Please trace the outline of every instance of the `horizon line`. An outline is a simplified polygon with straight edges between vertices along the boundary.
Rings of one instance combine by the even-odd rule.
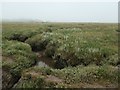
[[[107,21],[56,21],[58,20],[54,21],[47,20],[33,19],[4,19],[0,20],[0,21],[5,22],[59,22],[57,23],[62,22],[66,23],[64,22],[68,23],[70,22],[73,23],[71,22],[80,23],[119,23],[119,21],[109,21],[111,22]]]

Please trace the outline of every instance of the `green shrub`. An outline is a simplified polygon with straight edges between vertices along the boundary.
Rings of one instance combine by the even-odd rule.
[[[16,86],[13,88],[43,88],[45,83],[44,78],[43,76],[38,76],[38,77],[26,79],[22,79],[26,77],[22,77],[20,82],[18,82]]]
[[[7,58],[3,59],[3,63],[2,66],[10,66],[11,70],[9,71],[14,75],[20,75],[21,71],[25,69],[26,68],[31,67],[34,63],[35,65],[36,60],[36,56],[31,50],[31,48],[28,44],[16,41],[4,41],[3,44],[2,49],[3,47],[3,56]]]
[[[62,69],[55,69],[47,68],[33,67],[26,70],[22,76],[22,80],[18,82],[18,86],[22,86],[20,85],[26,83],[27,85],[35,88],[43,86],[42,88],[59,88],[57,87],[61,88],[64,87],[68,88],[69,86],[74,87],[74,85],[79,85],[81,83],[85,84],[90,85],[90,84],[92,85],[96,84],[100,85],[104,87],[106,87],[106,85],[112,85],[117,86],[118,81],[118,77],[120,73],[119,72],[118,68],[113,66],[107,65],[103,66],[99,66],[93,65],[86,66],[80,65],[82,66],[73,67],[69,67]],[[55,76],[55,77],[60,79],[61,80],[63,81],[59,83],[58,83],[51,80],[52,81],[48,81],[46,80],[50,74],[50,76]],[[24,74],[30,74],[32,75],[27,75],[27,76]],[[23,78],[27,77],[27,79],[25,79]],[[49,74],[46,73],[50,72],[49,73]],[[40,80],[39,78],[40,76]],[[44,83],[41,83],[42,82]],[[31,84],[32,83],[34,84]]]
[[[23,42],[27,39],[28,39],[28,36],[23,35],[16,33],[12,35],[9,39],[12,40],[17,40]]]
[[[107,65],[103,65],[105,66],[100,66],[102,67],[98,68],[96,75],[99,76],[96,78],[100,79],[107,80],[111,82],[117,82],[118,80],[119,70],[118,72],[118,67],[109,66]]]
[[[32,52],[31,51],[31,48],[28,44],[16,41],[10,41],[6,40],[8,41],[4,41],[2,46],[3,52],[4,54],[4,51],[8,52],[6,51],[10,52],[10,50],[15,50],[24,51],[28,53]]]
[[[52,70],[48,68],[45,68],[44,71],[47,75],[50,75],[52,72]]]
[[[120,64],[120,60],[119,59],[118,54],[113,55],[109,56],[109,59],[105,62],[111,65],[116,66]]]
[[[24,42],[28,43],[30,46],[31,46],[33,51],[40,51],[45,49],[46,47],[46,46],[50,40],[50,38],[41,34],[39,34],[35,36],[30,38]]]
[[[22,29],[24,30],[12,30],[12,33],[11,30],[7,30],[3,31],[3,39],[11,40],[15,40],[23,42],[29,38],[39,33],[42,33],[41,30],[26,30]]]
[[[119,76],[118,68],[116,68],[112,66],[107,65],[105,66],[99,66],[92,65],[88,66],[84,67],[86,66],[79,66],[72,68],[74,67],[63,68],[65,69],[60,70],[56,70],[54,71],[54,75],[55,75],[65,80],[66,83],[70,84],[71,83],[75,83],[73,84],[82,82],[89,83],[98,82],[99,84],[99,81],[102,81],[116,84],[117,82],[118,84],[118,74]]]
[[[59,47],[56,49],[55,54],[56,54],[55,56],[59,55],[67,61],[69,62],[67,63],[72,65],[72,66],[80,64],[86,65],[93,64],[93,63],[97,65],[101,65],[107,62],[107,61],[111,55],[115,55],[117,52],[118,54],[117,50],[117,46],[116,42],[117,43],[116,39],[114,40],[114,44],[113,45],[113,41],[111,37],[108,38],[107,35],[105,37],[103,32],[102,35],[100,31],[96,32],[98,30],[94,31],[96,30],[89,31],[87,30],[83,31],[79,31],[79,29],[77,30],[69,30],[71,29],[67,30],[65,29],[63,30],[59,30],[55,32],[60,33],[64,33],[64,36],[61,36],[63,43],[62,41],[60,45],[59,43]],[[106,38],[107,36],[107,40],[105,42],[104,38]],[[111,36],[109,35],[110,33],[108,32],[108,36]],[[55,39],[59,41],[59,39],[57,38]],[[114,38],[117,38],[115,37],[114,36],[113,34],[113,37]],[[113,48],[110,46],[114,46]],[[114,32],[110,32],[112,33]],[[97,35],[99,36],[96,36]]]
[[[45,55],[48,57],[52,57],[51,58],[54,56],[56,49],[57,51],[58,45],[57,44],[59,43],[53,41],[53,40],[51,41],[50,41],[46,47],[45,51]]]
[[[42,76],[40,75],[36,77],[31,75],[32,74],[25,74],[27,75],[23,75],[21,78],[21,80],[19,80],[19,81],[14,88],[43,88],[45,84],[44,78],[45,80],[44,76]]]

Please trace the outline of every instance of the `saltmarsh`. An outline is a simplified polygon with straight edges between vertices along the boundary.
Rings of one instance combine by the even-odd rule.
[[[114,80],[113,84],[114,86],[117,82],[117,78],[118,74],[117,71],[117,67],[120,63],[118,59],[118,39],[117,24],[108,24],[80,23],[3,23],[2,37],[3,43],[2,42],[3,56],[3,64],[2,64],[4,72],[17,77],[23,75],[23,71],[27,68],[31,67],[37,62],[38,58],[35,53],[38,52],[42,52],[45,57],[51,58],[51,59],[54,64],[54,68],[56,68],[59,70],[53,69],[52,70],[53,74],[51,74],[51,69],[47,69],[49,70],[47,72],[54,76],[65,80],[62,86],[69,87],[69,83],[72,87],[76,87],[76,82],[79,87],[78,83],[83,83],[98,82],[100,79],[105,84],[108,82],[112,83],[112,80]],[[11,87],[14,85],[7,85],[13,80],[11,79],[4,79],[5,86]],[[31,79],[30,78],[30,82],[26,84],[26,82],[24,88],[28,86],[28,87],[32,85],[30,84],[37,81],[31,81]],[[33,83],[33,87],[40,87],[38,83],[40,82],[38,80],[37,85],[34,85]],[[40,79],[44,84],[44,78]],[[72,80],[75,85],[74,85],[68,82],[72,82]],[[37,75],[36,78],[39,78],[39,75]],[[54,85],[52,86],[57,87],[55,83]],[[31,70],[33,69],[29,69],[27,70]],[[36,67],[39,68],[40,70],[40,67]],[[5,78],[4,74],[3,75]],[[80,75],[81,77],[78,76]],[[74,79],[69,79],[72,78]],[[19,81],[18,84],[19,86]]]

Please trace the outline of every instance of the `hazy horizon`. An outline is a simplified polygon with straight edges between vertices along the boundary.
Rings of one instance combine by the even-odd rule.
[[[66,2],[60,3],[51,2],[43,3],[27,3],[25,2],[21,3],[17,3],[11,2],[13,3],[3,3],[2,6],[2,20],[5,21],[33,21],[40,22],[38,21],[47,22],[88,22],[109,23],[117,23],[118,21],[118,7],[117,2],[88,2],[70,3]]]

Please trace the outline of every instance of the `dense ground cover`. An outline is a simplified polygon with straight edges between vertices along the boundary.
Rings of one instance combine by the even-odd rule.
[[[97,87],[116,87],[117,85],[119,72],[117,67],[120,63],[118,59],[118,39],[117,24],[108,24],[78,23],[3,23],[3,29],[2,36],[3,44],[2,42],[3,55],[2,53],[3,59],[2,65],[3,69],[3,87],[11,87],[15,84],[10,85],[9,84],[13,81],[12,78],[19,77],[18,78],[22,77],[19,81],[14,87],[30,88],[34,87],[38,88],[39,86],[40,88],[42,83],[43,85],[41,86],[45,87],[71,87],[73,88],[78,87],[95,87],[95,83],[99,84],[98,85]],[[46,57],[50,58],[51,62],[54,63],[53,66],[55,69],[49,67],[45,68],[37,66],[34,67],[35,63],[40,59],[35,53],[37,52],[42,52],[42,54]],[[50,81],[49,78],[53,78],[53,80],[53,81]],[[15,83],[19,80],[17,80],[14,81]],[[8,72],[10,74],[7,76]],[[11,78],[6,78],[6,76]],[[26,79],[24,81],[24,78],[28,78]],[[60,82],[62,84],[57,84]],[[56,80],[55,82],[54,79]]]

